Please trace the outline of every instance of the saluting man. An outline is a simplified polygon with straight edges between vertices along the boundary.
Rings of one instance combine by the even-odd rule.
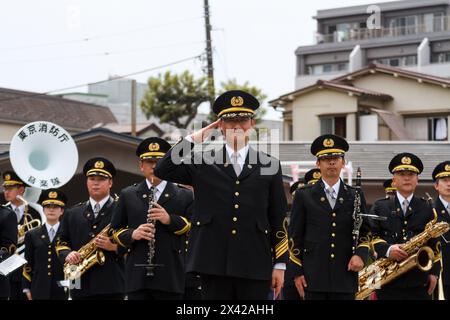
[[[435,201],[435,207],[438,213],[439,221],[450,223],[450,161],[444,161],[435,167],[432,173],[432,177],[434,181],[434,187],[438,193],[438,197]],[[450,300],[450,243],[446,243],[450,240],[450,231],[443,235],[444,240],[440,240],[441,245],[442,263],[442,281],[445,300]]]
[[[46,219],[45,224],[26,233],[25,238],[25,258],[28,262],[23,268],[23,288],[29,300],[67,300],[68,296],[68,291],[58,283],[64,278],[63,265],[59,260],[55,251],[56,235],[60,225],[60,219],[63,214],[67,201],[67,197],[62,191],[55,189],[48,189],[42,191],[38,202],[43,208]]]
[[[376,201],[371,209],[371,213],[380,216],[386,217],[386,220],[371,220],[371,231],[376,238],[372,243],[378,258],[387,257],[398,262],[402,261],[408,257],[408,253],[403,250],[402,245],[416,235],[424,231],[425,225],[434,217],[432,209],[425,199],[417,197],[414,193],[419,181],[418,175],[423,171],[423,163],[416,155],[409,153],[400,153],[393,157],[389,164],[389,170],[393,176],[393,183],[397,189],[394,197],[383,198]],[[377,299],[382,300],[429,300],[437,282],[440,268],[438,260],[430,271],[423,272],[417,268],[413,269],[376,291]],[[436,250],[437,239],[431,239],[428,244]]]
[[[253,118],[259,103],[257,99],[247,92],[236,90],[224,92],[214,101],[213,110],[219,120],[182,140],[170,150],[158,164],[155,170],[156,176],[166,180],[194,186],[195,194],[192,228],[188,245],[187,272],[193,272],[201,275],[203,299],[266,299],[271,287],[278,296],[284,281],[284,273],[287,256],[287,228],[284,224],[287,208],[279,160],[248,146],[249,136],[256,123]],[[202,144],[215,128],[219,128],[226,141],[223,148],[210,152],[192,152],[195,144]],[[178,161],[181,150],[182,156],[186,157],[186,161]]]
[[[136,150],[136,154],[139,158],[140,169],[145,178],[142,182],[128,187],[122,190],[113,218],[112,225],[116,242],[129,251],[126,263],[126,289],[129,300],[180,300],[184,292],[185,282],[185,248],[186,234],[190,228],[189,218],[193,199],[192,191],[155,177],[154,168],[158,162],[171,147],[169,143],[163,139],[156,137],[150,137],[141,142]],[[155,253],[151,262],[156,265],[153,270],[154,276],[146,276],[147,270],[142,266],[148,264],[149,242],[150,238],[155,240]],[[148,218],[155,220],[155,224],[146,223]]]
[[[110,194],[116,170],[114,166],[109,160],[102,157],[96,157],[87,161],[82,170],[87,179],[86,183],[89,196],[89,200],[78,204],[66,211],[57,235],[57,243],[56,250],[62,263],[79,264],[81,260],[81,254],[77,251],[93,239],[96,246],[104,253],[105,261],[103,265],[97,264],[93,266],[82,275],[80,285],[71,290],[71,297],[75,300],[120,300],[124,298],[124,285],[123,252],[111,239],[109,235],[98,235],[111,221],[116,202]]]
[[[361,241],[367,231],[367,227],[364,222],[360,229],[361,235],[357,244],[353,237],[354,223],[353,215],[356,193],[359,192],[360,200],[360,208],[355,211],[365,214],[365,199],[361,191],[344,183],[340,178],[341,171],[345,166],[345,153],[350,148],[344,138],[334,135],[322,135],[314,140],[311,146],[311,153],[317,158],[316,165],[320,169],[321,177],[315,184],[306,185],[295,192],[290,229],[290,258],[292,265],[294,281],[300,297],[309,300],[353,300],[358,289],[358,272],[363,268],[368,255],[369,244]]]

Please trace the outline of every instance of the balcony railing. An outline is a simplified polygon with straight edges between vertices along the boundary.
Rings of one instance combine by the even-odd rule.
[[[426,24],[417,24],[398,27],[392,27],[373,29],[365,28],[355,29],[351,29],[343,31],[336,31],[331,34],[324,34],[316,33],[315,38],[315,44],[326,43],[330,43],[352,41],[357,41],[378,38],[396,37],[400,36],[424,34],[434,32],[450,31],[450,16],[443,16],[433,19],[432,23]]]

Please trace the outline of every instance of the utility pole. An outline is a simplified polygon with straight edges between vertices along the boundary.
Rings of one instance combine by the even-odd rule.
[[[208,90],[210,101],[211,111],[212,113],[212,108],[215,97],[214,77],[213,58],[212,49],[211,28],[209,10],[209,5],[208,0],[204,0],[204,15],[205,21],[206,43],[207,70]]]
[[[132,79],[131,84],[131,135],[135,137],[136,137],[136,80],[134,79]]]

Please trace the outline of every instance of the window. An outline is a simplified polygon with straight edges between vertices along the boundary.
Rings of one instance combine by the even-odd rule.
[[[345,73],[348,69],[348,62],[341,62],[339,63],[330,63],[326,64],[312,65],[308,66],[308,74],[313,75],[318,75],[335,73],[344,71]]]
[[[442,141],[448,139],[448,121],[446,116],[442,117],[421,117],[405,118],[405,126],[411,139],[415,140]]]
[[[415,55],[408,55],[410,56],[391,57],[372,60],[372,62],[378,63],[391,66],[398,67],[412,66],[417,65],[417,56]]]
[[[433,53],[431,57],[431,62],[434,63],[443,63],[450,62],[450,52],[444,52],[440,53]]]
[[[321,117],[320,120],[320,127],[321,135],[324,134],[335,134],[344,137],[346,137],[346,116],[329,116],[325,117]]]
[[[440,141],[447,140],[448,136],[448,121],[446,117],[442,117],[440,118],[428,118],[428,140],[431,141]]]

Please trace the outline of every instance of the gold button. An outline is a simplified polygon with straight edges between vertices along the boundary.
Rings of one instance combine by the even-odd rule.
[[[237,233],[237,231],[236,230],[232,230],[232,233],[233,235]]]
[[[405,231],[405,229],[402,229],[403,234]]]
[[[49,245],[48,248],[51,249],[51,245]]]
[[[334,248],[335,246],[334,242],[333,244],[332,242],[331,247]]]
[[[48,255],[51,255],[51,251],[48,251]]]
[[[404,225],[407,225],[407,221],[404,221]]]
[[[239,196],[239,192],[235,192],[235,196]]]
[[[334,258],[334,254],[331,254],[330,257],[333,258]]]
[[[268,230],[265,230],[265,234],[268,234]]]
[[[51,265],[48,265],[49,270],[51,267]]]
[[[406,235],[404,238],[403,236],[403,240],[407,240],[407,239]]]
[[[98,227],[95,225],[94,224],[93,229],[96,229]]]
[[[198,227],[201,223],[200,222],[200,221],[197,221],[196,225],[197,224]]]
[[[51,276],[51,272],[48,272],[48,276]]]
[[[236,182],[236,185],[239,185],[240,183],[240,181],[238,179]]]
[[[91,234],[91,237],[94,238],[96,236],[93,234]]]
[[[238,220],[237,217],[233,217],[233,221],[236,222]]]
[[[190,241],[185,241],[186,244],[190,243],[188,242]]]
[[[51,262],[51,258],[48,258],[48,261]]]
[[[237,204],[236,203],[234,207],[237,209],[239,208],[239,205]]]
[[[332,233],[331,236],[334,237],[335,237],[335,233]]]
[[[336,223],[333,222],[332,225],[334,227],[336,227]]]

